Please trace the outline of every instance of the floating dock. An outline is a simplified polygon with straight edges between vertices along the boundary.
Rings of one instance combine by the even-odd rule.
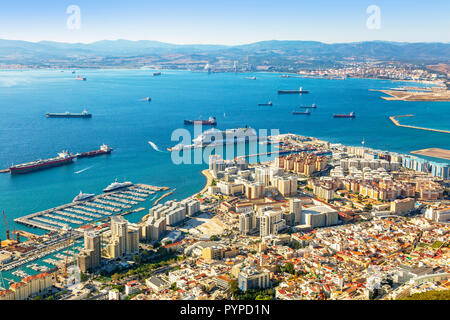
[[[107,220],[110,216],[127,214],[132,212],[131,208],[136,205],[144,201],[151,195],[158,191],[171,189],[168,187],[159,187],[142,184],[135,184],[135,185],[115,191],[98,195],[83,201],[79,201],[66,204],[50,209],[34,213],[18,218],[14,219],[15,222],[31,227],[43,229],[49,231],[61,231],[68,228],[74,229],[99,221]]]

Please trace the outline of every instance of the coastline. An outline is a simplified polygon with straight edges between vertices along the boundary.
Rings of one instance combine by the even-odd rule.
[[[208,189],[208,187],[212,185],[213,179],[212,175],[210,174],[209,169],[205,169],[201,171],[201,174],[206,177],[207,180],[206,183],[205,187],[200,191],[194,194],[193,196],[197,196],[197,195],[205,193]]]

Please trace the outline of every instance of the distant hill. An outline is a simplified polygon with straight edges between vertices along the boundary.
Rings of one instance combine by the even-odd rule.
[[[417,293],[401,299],[399,300],[450,300],[450,290],[442,290],[440,291],[434,290],[425,292],[419,293]]]
[[[137,65],[158,61],[171,61],[175,55],[186,60],[203,60],[214,61],[219,58],[239,60],[253,58],[257,62],[261,59],[275,63],[289,65],[292,61],[299,60],[311,61],[312,64],[325,62],[329,63],[348,60],[360,61],[373,60],[407,62],[422,64],[429,64],[450,63],[450,43],[406,43],[378,41],[331,44],[312,41],[263,41],[249,44],[232,46],[218,45],[180,45],[154,41],[105,40],[87,44],[77,43],[73,44],[45,41],[35,43],[22,41],[0,39],[0,64],[19,64],[31,66],[82,66],[99,64],[100,66],[117,65],[121,63],[129,63]]]

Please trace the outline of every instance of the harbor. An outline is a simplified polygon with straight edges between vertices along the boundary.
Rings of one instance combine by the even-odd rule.
[[[145,201],[151,195],[159,191],[171,189],[167,187],[159,187],[142,184],[134,184],[134,185],[91,197],[85,200],[77,201],[14,219],[14,222],[24,225],[28,227],[37,228],[53,232],[58,232],[71,229],[77,229],[89,224],[100,221],[115,215],[130,213],[132,207]]]

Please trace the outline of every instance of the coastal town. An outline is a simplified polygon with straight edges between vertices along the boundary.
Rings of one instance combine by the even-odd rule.
[[[68,300],[77,299],[100,300],[171,300],[178,299],[201,300],[221,299],[342,300],[390,300],[403,299],[415,294],[450,290],[450,249],[448,240],[450,229],[450,166],[446,163],[432,162],[415,156],[368,148],[364,146],[349,146],[293,134],[281,134],[269,137],[268,146],[281,152],[266,161],[250,161],[249,155],[226,160],[220,155],[210,155],[207,169],[202,172],[206,179],[206,188],[186,199],[162,201],[170,188],[137,184],[105,196],[81,201],[66,222],[42,235],[16,231],[1,244],[0,261],[4,270],[59,251],[60,261],[53,260],[55,267],[10,283],[8,288],[0,291],[0,300],[31,299]],[[159,198],[138,222],[127,221],[129,206],[104,215],[116,202],[125,206],[133,201],[137,203],[153,193]],[[64,209],[60,209],[39,221],[41,227],[60,217]],[[86,218],[75,228],[66,227],[76,216]],[[21,242],[20,235],[28,240]],[[103,219],[95,220],[95,214]]]

